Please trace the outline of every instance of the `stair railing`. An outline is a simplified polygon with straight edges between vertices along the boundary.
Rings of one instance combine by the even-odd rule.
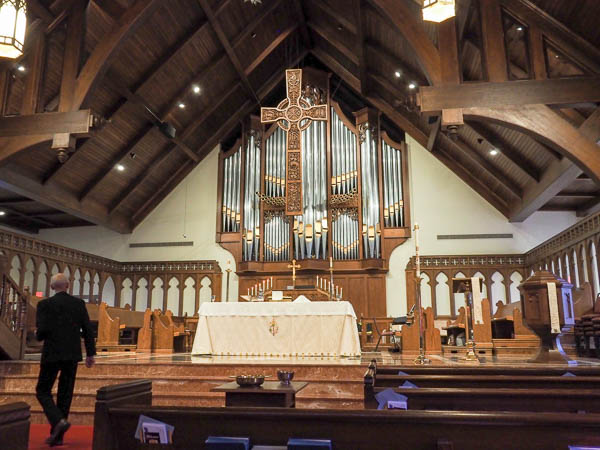
[[[0,320],[2,320],[20,341],[20,349],[19,358],[22,360],[25,352],[25,343],[27,331],[27,307],[29,295],[28,288],[25,288],[25,292],[21,292],[17,284],[6,273],[2,273],[0,285]]]

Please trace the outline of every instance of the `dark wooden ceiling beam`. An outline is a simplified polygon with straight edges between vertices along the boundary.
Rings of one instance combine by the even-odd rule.
[[[154,126],[148,123],[134,138],[134,139],[128,142],[118,154],[113,157],[107,165],[94,177],[88,182],[78,196],[80,201],[83,201],[98,185],[108,174],[112,172],[117,164],[118,164],[132,152],[141,140],[145,138]]]
[[[504,32],[502,22],[502,15],[499,0],[488,0],[479,2],[481,27],[482,31],[482,61],[487,80],[491,82],[499,82],[506,81],[508,76],[507,63],[507,59],[504,40]]]
[[[471,130],[482,139],[487,142],[490,147],[498,150],[501,156],[509,160],[513,165],[515,167],[532,180],[536,182],[540,181],[540,175],[539,170],[535,167],[515,148],[507,142],[504,141],[491,130],[487,128],[480,122],[472,122],[468,123],[465,123],[465,127]]]
[[[315,32],[323,39],[327,41],[354,64],[357,66],[359,65],[359,59],[355,51],[350,49],[345,45],[336,37],[332,31],[319,25],[315,22],[309,21],[308,24],[309,28]]]
[[[76,2],[71,6],[67,23],[67,33],[63,55],[63,63],[59,96],[58,111],[63,112],[71,111],[75,89],[84,47],[85,33],[86,29],[85,10],[86,2]]]
[[[130,218],[122,215],[108,215],[106,207],[92,199],[82,202],[72,193],[54,185],[44,185],[21,173],[14,163],[8,162],[0,168],[0,188],[25,196],[53,208],[63,211],[87,221],[120,233],[131,233]]]
[[[600,127],[588,134],[587,127],[585,123],[578,129],[576,128],[545,105],[528,105],[517,108],[469,108],[463,110],[466,120],[489,121],[514,129],[529,135],[542,142],[554,148],[577,164],[580,169],[588,173],[596,183],[600,184],[600,152],[596,143],[597,139],[592,139],[595,135],[594,131],[598,132]],[[596,117],[597,111],[591,117]]]
[[[360,93],[364,96],[368,96],[368,80],[367,59],[365,41],[365,25],[366,15],[364,14],[363,1],[365,0],[353,0],[353,8],[356,26],[356,51],[358,60],[360,87]]]
[[[240,61],[217,19],[209,4],[208,0],[198,0],[208,20],[216,34],[219,41],[223,47],[242,82],[245,89],[251,98],[256,100],[259,105],[260,101],[249,80],[245,73]]]
[[[244,70],[245,75],[248,76],[284,41],[297,29],[297,25],[292,25],[280,33],[279,33],[277,37],[273,40],[271,42]]]
[[[560,192],[567,188],[584,173],[581,168],[572,163],[572,161],[565,157],[561,160],[555,161],[548,167],[540,179],[539,183],[530,182],[525,188],[522,201],[512,205],[509,220],[512,222],[522,222],[528,217],[547,203]],[[579,127],[578,131],[590,140],[596,142],[600,137],[600,107]]]
[[[225,53],[217,56],[202,69],[191,77],[191,81],[185,84],[159,115],[160,119],[164,122],[172,114],[180,100],[193,84],[200,84],[208,74],[221,64],[228,57]],[[115,165],[128,156],[138,142],[145,138],[153,126],[148,126],[129,143],[111,160],[110,164],[106,167],[89,183],[85,187],[79,195],[81,199],[85,198],[111,173]],[[278,0],[270,4],[268,8],[243,29],[233,42],[234,48],[238,46],[255,28],[281,4],[282,0]],[[221,103],[213,101],[190,125],[177,139],[178,143],[182,143],[190,135],[214,112]],[[161,67],[155,66],[155,70],[145,76],[145,81],[138,83],[138,87],[134,92],[140,91]],[[224,94],[228,98],[230,94],[241,87],[241,83],[237,82]],[[187,45],[189,39],[185,37],[176,48]],[[154,161],[155,166],[162,161],[157,157]],[[162,154],[169,155],[171,150],[166,150]],[[60,173],[60,167],[54,174]],[[202,29],[207,25],[203,25],[198,28]],[[171,59],[167,58],[166,64]]]
[[[472,161],[486,172],[493,178],[499,182],[514,197],[520,200],[523,194],[522,189],[497,167],[483,157],[474,149],[459,135],[457,140],[450,140],[450,142]]]
[[[600,73],[600,49],[589,42],[580,36],[561,22],[556,19],[529,0],[500,0],[501,4],[514,15],[525,23],[531,26],[535,25],[543,34],[563,51],[586,69],[590,73]]]
[[[441,128],[441,117],[437,117],[430,131],[426,147],[429,152],[433,152],[437,138]]]
[[[137,188],[147,180],[153,173],[166,159],[175,146],[169,145],[165,150],[161,151],[159,155],[152,161],[148,165],[146,169],[136,177],[109,207],[109,213],[112,213],[125,203],[125,202]],[[227,91],[218,96],[219,100],[215,102],[208,108],[184,130],[180,139],[186,139],[197,130],[197,128],[235,92],[241,88],[241,83],[238,82],[227,89]],[[196,154],[199,163],[202,158]]]
[[[88,135],[93,127],[97,123],[95,117],[90,110],[80,110],[76,111],[48,113],[44,113],[16,116],[5,116],[0,118],[0,137],[17,137],[33,136],[34,138],[40,135],[51,135],[57,133],[68,133],[82,135]],[[0,155],[5,158],[11,155],[9,155],[0,150]]]
[[[326,0],[318,0],[311,3],[324,13],[332,20],[340,25],[345,29],[349,31],[355,35],[357,31],[355,24],[345,18],[343,14],[341,14],[332,7],[329,4]]]
[[[389,63],[400,70],[402,80],[405,85],[411,82],[413,82],[420,86],[427,84],[426,80],[412,68],[398,58],[389,51],[381,46],[367,39],[366,44],[368,51],[374,52]]]
[[[302,39],[305,49],[312,49],[313,45],[307,25],[306,16],[302,4],[300,0],[292,0],[293,11],[295,15],[294,15],[293,19],[299,22],[299,26]]]
[[[139,224],[146,216],[192,169],[193,165],[188,161],[173,174],[160,190],[156,191],[151,197],[147,199],[139,209],[133,214],[132,218],[135,225]],[[240,121],[254,110],[256,106],[252,101],[246,101],[235,113],[231,115],[227,121],[200,147],[198,153],[202,159],[208,155],[214,148]],[[271,77],[257,91],[258,96],[262,100],[284,79],[284,67],[279,70],[275,71]],[[300,62],[308,53],[306,49],[290,65],[294,66]]]
[[[14,208],[5,206],[1,208],[9,215],[13,215],[24,219],[27,221],[34,222],[45,226],[54,227],[58,226],[54,222],[41,218],[35,217],[35,215],[29,215],[20,211],[19,211]]]
[[[71,109],[74,110],[79,109],[86,101],[93,90],[101,81],[104,75],[110,66],[122,45],[156,10],[163,3],[157,0],[136,0],[134,4],[121,16],[107,36],[100,40],[85,63],[78,76]]]
[[[171,63],[176,56],[194,40],[204,32],[209,25],[207,20],[187,33],[165,52],[162,55],[158,60],[140,79],[130,90],[135,94],[139,94],[140,91],[146,88],[148,84],[160,71],[165,66]],[[78,158],[78,154],[85,150],[85,145],[79,149],[64,163],[54,168],[43,176],[43,183],[45,184],[53,180],[62,173],[64,173],[71,167],[72,161]],[[120,99],[118,108],[110,108],[113,110],[108,119],[110,121],[114,118],[119,116],[124,110],[126,106],[126,102]],[[107,170],[102,173],[108,174],[112,169],[121,159],[128,154],[124,154],[119,160],[108,166]]]
[[[477,107],[481,106],[491,108],[498,107],[537,104],[557,105],[600,101],[600,76],[593,77],[553,79],[545,80],[532,80],[510,81],[495,83],[469,83],[457,85],[439,86],[421,86],[417,98],[421,112],[438,114],[441,109]]]
[[[28,204],[35,203],[35,201],[30,199],[19,197],[15,198],[9,198],[1,199],[0,202],[0,206],[7,205],[11,205]]]
[[[426,76],[430,84],[437,85],[442,81],[440,54],[437,48],[434,46],[426,32],[421,18],[415,18],[410,8],[403,1],[391,0],[371,0],[371,2],[376,8],[382,16],[390,20],[397,30],[407,41],[413,50],[419,63],[421,69]]]
[[[46,35],[39,32],[33,45],[33,54],[28,69],[28,73],[25,82],[25,89],[22,96],[21,115],[29,115],[37,113],[43,81],[46,58]]]
[[[593,199],[589,201],[578,207],[576,213],[577,217],[584,217],[600,212],[600,196],[598,196]]]

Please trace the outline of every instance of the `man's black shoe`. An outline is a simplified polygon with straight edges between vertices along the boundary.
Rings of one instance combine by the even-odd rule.
[[[51,446],[61,445],[63,440],[63,436],[65,432],[69,429],[70,423],[63,418],[57,423],[52,431],[50,436],[45,442]]]

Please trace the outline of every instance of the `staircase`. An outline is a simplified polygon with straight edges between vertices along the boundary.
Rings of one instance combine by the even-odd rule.
[[[245,373],[259,373],[269,375],[276,380],[276,369],[291,370],[295,372],[294,381],[308,381],[308,386],[296,395],[296,408],[363,409],[363,377],[366,366],[356,365],[349,366],[310,363],[299,365],[249,364],[205,364],[162,362],[136,362],[134,358],[131,362],[117,363],[98,363],[91,369],[79,366],[69,421],[73,424],[92,425],[96,392],[100,387],[138,379],[151,379],[153,383],[153,405],[172,406],[201,406],[224,407],[224,394],[211,392],[212,387],[232,381],[230,376]],[[39,370],[39,362],[29,361],[2,361],[0,365],[0,399],[4,398],[9,402],[23,401],[31,405],[31,423],[47,423],[35,394],[35,387]]]
[[[0,358],[5,359],[22,359],[25,351],[25,343],[27,331],[27,324],[28,302],[29,294],[21,292],[16,284],[6,273],[2,273],[0,283]]]

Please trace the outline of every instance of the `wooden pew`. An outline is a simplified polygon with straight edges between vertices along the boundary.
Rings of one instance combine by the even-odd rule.
[[[30,416],[30,405],[24,402],[4,403],[0,402],[0,447],[15,450],[27,450],[29,446]]]
[[[423,321],[425,341],[425,351],[426,355],[440,355],[442,352],[441,338],[439,329],[435,327],[434,315],[431,306],[423,310]],[[419,354],[419,328],[416,316],[413,325],[403,325],[401,333],[402,339],[402,355],[415,356]]]
[[[473,315],[473,337],[475,345],[475,353],[480,357],[491,357],[493,349],[492,337],[491,320],[490,303],[488,299],[482,299],[481,303],[482,311],[482,322],[477,324]],[[449,340],[452,335],[456,340],[456,336],[461,333],[465,333],[466,312],[464,307],[460,307],[458,316],[456,320],[443,329],[447,330]],[[466,345],[460,346],[447,344],[442,346],[444,355],[463,355],[467,350]]]
[[[528,358],[535,354],[540,344],[539,338],[524,324],[523,319],[520,301],[505,305],[501,300],[496,303],[497,309],[496,313],[492,317],[492,339],[495,356],[499,358],[507,357],[512,358],[519,357]]]
[[[166,310],[165,316],[168,322],[173,325],[174,342],[173,345],[175,352],[182,352],[191,351],[191,346],[193,342],[190,338],[191,338],[191,332],[186,329],[185,322],[185,317],[175,317],[170,310]]]
[[[159,353],[173,353],[174,349],[174,326],[171,320],[167,316],[163,315],[161,310],[156,309],[152,313],[152,352]]]
[[[453,375],[457,376],[474,375],[478,375],[495,376],[500,375],[508,377],[515,376],[560,376],[567,372],[572,373],[577,376],[593,376],[600,377],[600,366],[576,366],[568,367],[544,366],[540,367],[524,366],[462,366],[458,367],[438,366],[416,366],[412,365],[400,366],[376,365],[376,370],[377,374],[390,375],[397,375],[399,371],[412,375]],[[374,360],[370,365],[374,366]]]
[[[106,303],[102,302],[98,308],[98,329],[96,346],[98,352],[127,351],[134,351],[138,349],[138,345],[140,338],[140,330],[145,329],[150,330],[150,322],[146,319],[147,313],[120,308],[109,307]],[[142,332],[142,345],[139,347],[141,351],[152,347],[147,343],[148,332]],[[121,343],[121,334],[125,331],[129,331],[130,335],[130,341],[126,344]]]
[[[120,385],[107,386],[98,390],[94,422],[94,450],[111,450],[119,448],[140,448],[134,437],[139,415],[143,414],[175,426],[172,448],[183,449],[204,448],[204,442],[209,435],[234,436],[248,436],[254,445],[285,445],[289,437],[331,439],[334,450],[347,449],[362,450],[395,448],[489,450],[510,448],[516,450],[529,450],[533,447],[547,449],[566,449],[568,445],[591,446],[600,445],[600,414],[505,412],[350,410],[312,410],[269,408],[210,408],[159,406],[151,406],[151,380],[140,380]]]

